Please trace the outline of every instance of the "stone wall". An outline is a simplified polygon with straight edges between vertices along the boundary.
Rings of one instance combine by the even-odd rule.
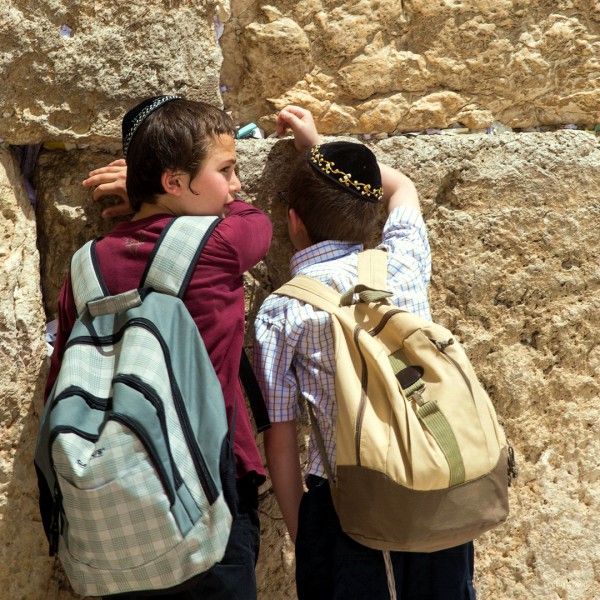
[[[485,128],[497,120],[514,128],[571,123],[594,124],[599,120],[598,57],[600,16],[597,0],[439,0],[396,0],[332,2],[321,0],[284,1],[266,5],[245,0],[231,0],[232,17],[227,23],[222,43],[225,51],[221,82],[228,88],[224,99],[244,121],[260,117],[266,128],[272,125],[275,112],[289,102],[310,107],[327,133],[353,133],[400,132],[447,126],[458,122],[471,129]]]
[[[600,146],[593,132],[561,130],[559,125],[593,126],[598,120],[598,3],[588,0],[519,2],[392,0],[326,3],[317,0],[261,5],[239,0],[218,4],[188,0],[156,0],[127,2],[8,0],[0,8],[0,163],[0,357],[0,597],[9,600],[74,600],[59,565],[49,558],[37,510],[37,493],[32,458],[46,372],[44,324],[55,316],[57,295],[73,249],[110,227],[80,184],[90,169],[118,157],[120,117],[134,102],[152,93],[173,92],[217,103],[224,101],[242,125],[251,120],[271,132],[275,111],[290,101],[312,108],[323,133],[370,133],[381,139],[367,141],[380,159],[411,175],[419,190],[433,250],[432,308],[435,319],[459,334],[494,402],[517,455],[521,474],[511,491],[512,514],[506,524],[476,541],[479,600],[588,600],[600,597],[598,544],[599,505],[600,269],[597,238],[600,227]],[[242,140],[237,145],[245,196],[272,216],[275,238],[268,257],[245,276],[249,326],[265,294],[286,280],[291,249],[286,237],[285,213],[275,194],[285,188],[287,168],[295,153],[288,140]],[[260,600],[293,599],[293,551],[268,483],[262,491],[261,514],[264,530],[258,572]],[[460,135],[457,128],[432,135],[387,137],[379,134],[463,125],[472,132],[498,121],[513,128],[534,127],[546,132]],[[21,145],[44,143],[32,173]],[[29,175],[36,194],[22,177]]]

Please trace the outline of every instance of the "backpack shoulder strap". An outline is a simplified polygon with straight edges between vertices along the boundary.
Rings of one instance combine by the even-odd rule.
[[[343,296],[325,284],[311,277],[303,275],[298,275],[272,293],[287,296],[302,301],[327,312],[334,314],[340,309],[340,301]]]
[[[374,290],[387,290],[387,251],[380,249],[368,249],[359,253],[358,258],[358,282]]]
[[[155,247],[147,265],[140,284],[140,288],[151,288],[157,291],[183,298],[199,257],[211,233],[222,219],[215,216],[199,217],[185,216],[173,219],[164,229]]]
[[[201,252],[212,231],[222,219],[218,217],[180,217],[172,220],[164,229],[150,257],[139,288],[151,288],[157,291],[180,297],[184,295]],[[114,312],[138,305],[141,300],[137,289],[111,297],[102,276],[96,256],[95,247],[98,240],[92,240],[76,251],[71,260],[71,283],[78,316],[84,313],[87,306],[94,316]]]
[[[156,291],[183,298],[200,255],[210,235],[222,219],[216,216],[196,217],[187,216],[174,219],[164,229],[149,260],[139,288],[151,288]],[[263,396],[245,351],[242,349],[239,370],[239,376],[245,390],[251,407],[258,432],[262,432],[271,426]]]
[[[98,265],[96,256],[95,247],[97,240],[91,240],[75,252],[71,260],[70,272],[71,280],[71,285],[78,315],[81,315],[85,310],[88,302],[102,298],[108,295],[108,291]]]
[[[358,283],[343,294],[340,294],[325,284],[311,277],[303,275],[298,275],[275,291],[275,294],[288,296],[310,304],[334,315],[343,306],[348,306],[357,302],[380,302],[393,295],[387,289],[387,253],[382,250],[367,250],[358,254]]]

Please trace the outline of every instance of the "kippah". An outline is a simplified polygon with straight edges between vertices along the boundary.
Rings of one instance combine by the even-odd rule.
[[[155,110],[167,102],[180,98],[178,96],[168,95],[164,95],[147,99],[140,103],[128,112],[124,117],[122,121],[123,153],[126,159],[129,146],[138,128],[149,115]]]
[[[312,147],[308,153],[308,161],[315,171],[321,174],[355,195],[366,201],[373,202],[379,202],[383,197],[381,174],[376,158],[372,151],[364,145],[350,142],[332,142]]]

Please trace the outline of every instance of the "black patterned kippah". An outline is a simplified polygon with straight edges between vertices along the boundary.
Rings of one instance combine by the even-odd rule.
[[[139,127],[148,116],[155,110],[167,102],[180,98],[178,96],[168,95],[163,96],[153,97],[145,100],[129,111],[124,117],[122,121],[123,152],[126,159],[130,143]]]
[[[383,198],[383,192],[381,174],[376,158],[372,151],[364,145],[350,142],[332,142],[312,147],[308,153],[308,162],[316,171],[365,201],[378,202]]]

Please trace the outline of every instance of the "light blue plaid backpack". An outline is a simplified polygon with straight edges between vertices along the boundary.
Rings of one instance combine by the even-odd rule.
[[[60,372],[43,413],[35,454],[41,497],[51,495],[52,520],[46,525],[51,554],[57,553],[77,594],[94,596],[173,587],[207,570],[223,558],[233,518],[224,493],[236,475],[221,387],[193,319],[181,301],[203,246],[220,219],[213,217],[180,217],[173,220],[155,247],[139,289],[109,297],[97,264],[93,240],[76,252],[71,263],[72,288],[79,315],[67,345]]]

